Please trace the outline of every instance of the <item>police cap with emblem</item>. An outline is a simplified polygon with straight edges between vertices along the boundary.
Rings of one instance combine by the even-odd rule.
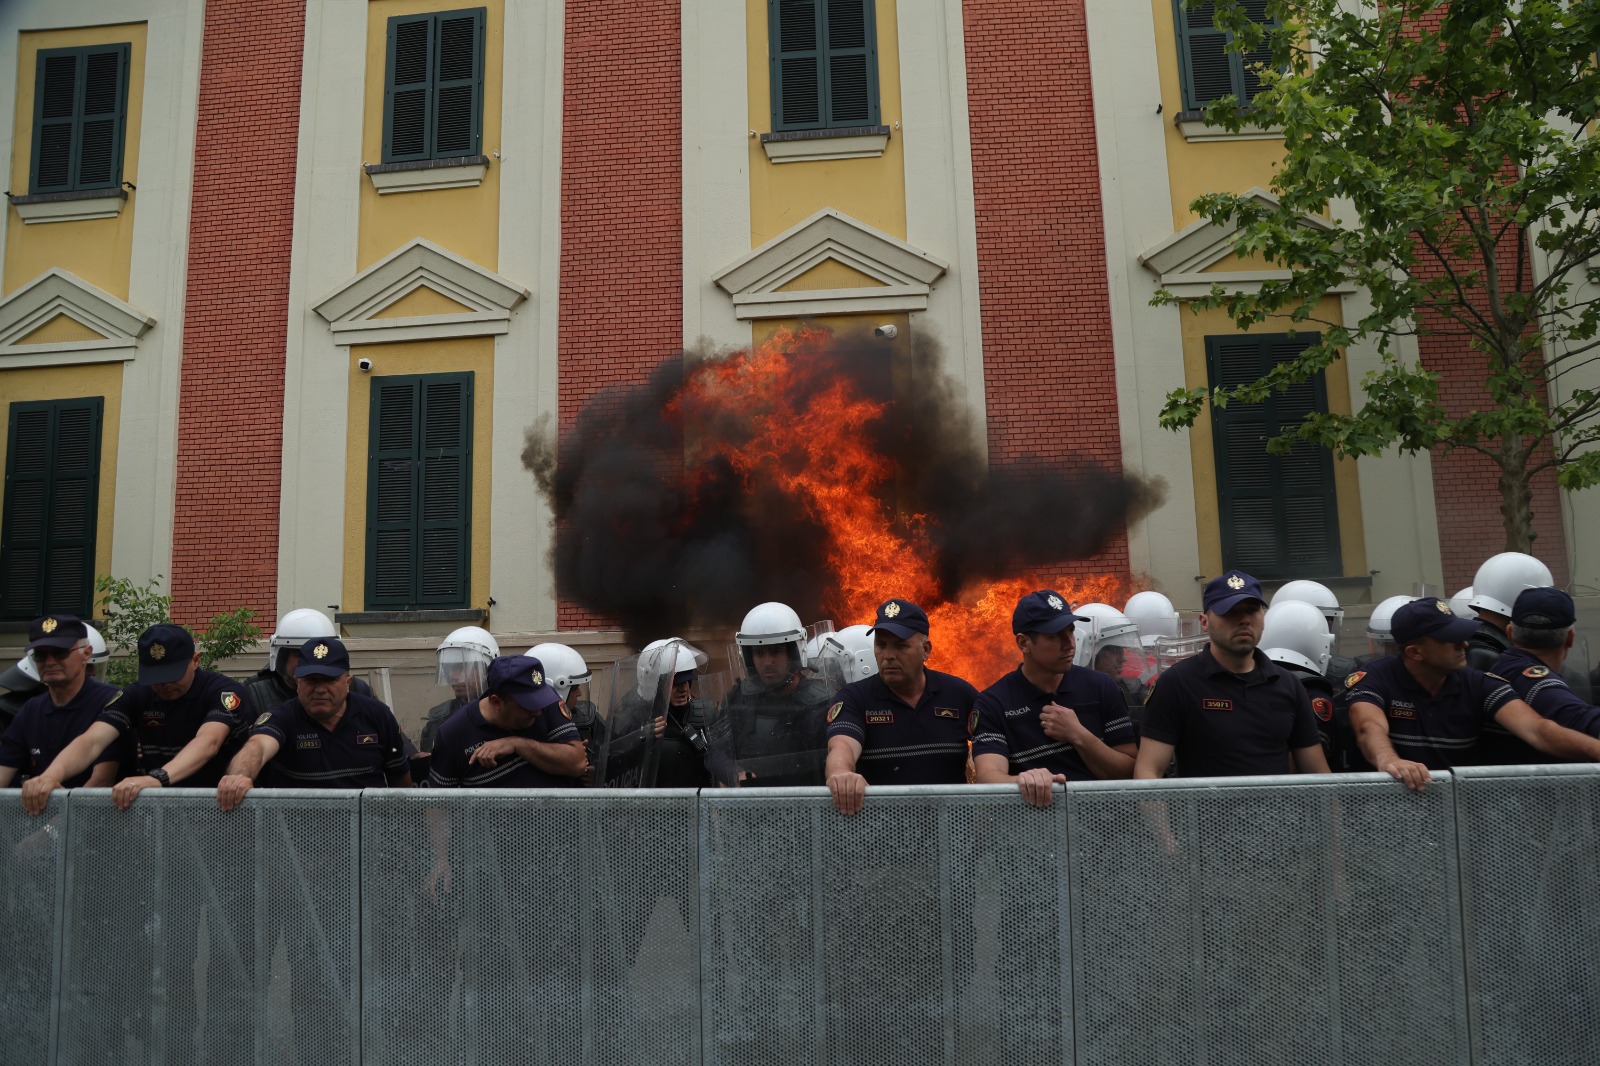
[[[309,676],[337,678],[349,673],[350,665],[348,651],[339,639],[332,637],[312,637],[301,645],[299,663],[295,670],[296,678]]]
[[[1077,621],[1090,621],[1090,619],[1075,615],[1071,604],[1062,596],[1051,590],[1040,590],[1028,594],[1019,599],[1012,616],[1012,629],[1014,634],[1035,633],[1047,634],[1056,633],[1071,626]]]
[[[497,657],[490,663],[487,674],[486,692],[504,699],[511,699],[527,712],[539,712],[558,702],[560,697],[554,687],[546,680],[544,666],[538,658],[523,655]]]
[[[30,627],[27,650],[38,648],[71,649],[79,642],[87,639],[87,630],[85,624],[75,616],[63,614],[45,616],[35,620]]]
[[[929,623],[925,612],[915,604],[907,600],[891,599],[880,605],[872,629],[886,631],[901,639],[908,639],[914,634],[928,635],[929,631]]]
[[[1575,624],[1575,605],[1571,596],[1556,587],[1532,587],[1524,590],[1518,595],[1514,604],[1512,618],[1513,624],[1526,629],[1564,629]]]
[[[1445,601],[1430,596],[1410,601],[1397,609],[1391,619],[1391,633],[1395,643],[1402,646],[1424,637],[1428,637],[1446,643],[1461,643],[1467,641],[1477,630],[1479,623],[1475,620],[1456,617]]]
[[[167,684],[181,680],[186,672],[195,652],[195,645],[192,635],[183,627],[169,623],[161,623],[150,627],[141,634],[138,641],[138,683],[144,685]]]
[[[1205,612],[1224,616],[1240,603],[1250,599],[1260,602],[1265,606],[1266,601],[1258,581],[1254,577],[1236,570],[1230,570],[1206,583],[1203,594],[1203,608]]]

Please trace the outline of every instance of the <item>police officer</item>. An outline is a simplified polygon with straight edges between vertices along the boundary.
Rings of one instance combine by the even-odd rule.
[[[1266,603],[1256,579],[1233,569],[1209,582],[1204,589],[1202,623],[1209,639],[1205,649],[1171,667],[1158,680],[1146,704],[1142,735],[1134,776],[1153,780],[1164,775],[1175,753],[1181,777],[1281,774],[1291,765],[1301,773],[1329,773],[1309,696],[1297,681],[1268,658],[1257,646],[1262,632]]]
[[[1283,600],[1271,604],[1266,613],[1260,644],[1267,657],[1297,680],[1310,698],[1325,756],[1335,773],[1371,767],[1351,765],[1351,757],[1359,758],[1347,717],[1336,702],[1336,686],[1326,675],[1333,639],[1326,626],[1322,613],[1313,604],[1297,600]]]
[[[1445,600],[1425,598],[1412,601],[1395,612],[1391,628],[1401,654],[1372,662],[1366,671],[1359,672],[1343,695],[1362,754],[1371,765],[1418,791],[1431,779],[1428,771],[1484,762],[1480,748],[1485,725],[1492,720],[1543,753],[1565,759],[1600,760],[1600,740],[1563,727],[1542,717],[1500,679],[1467,666],[1467,642],[1475,628],[1473,622],[1455,617]]]
[[[1505,680],[1520,698],[1546,719],[1586,735],[1600,738],[1600,709],[1574,693],[1562,673],[1575,640],[1575,605],[1571,596],[1558,588],[1546,587],[1523,590],[1514,602],[1510,634],[1512,646],[1497,659],[1492,674]],[[1497,761],[1506,765],[1548,761],[1527,744],[1510,736],[1494,737]]]
[[[30,625],[28,648],[44,689],[26,702],[0,739],[0,788],[10,786],[19,774],[29,776],[44,772],[79,734],[87,730],[105,708],[123,695],[118,689],[86,676],[91,650],[84,622],[72,615],[58,614],[42,616]],[[64,778],[63,787],[106,787],[115,782],[121,763],[132,754],[124,745],[116,745],[101,754],[91,766]]]
[[[434,750],[436,733],[442,724],[463,707],[478,700],[484,693],[489,664],[500,655],[498,645],[490,633],[480,627],[469,626],[456,629],[446,636],[437,648],[438,664],[437,685],[451,689],[450,698],[430,708],[426,713],[417,746],[418,754],[412,757],[413,777],[425,781],[429,766],[428,758]]]
[[[1288,581],[1275,592],[1268,607],[1285,601],[1296,600],[1310,604],[1322,614],[1331,638],[1330,653],[1324,675],[1337,686],[1355,667],[1355,659],[1340,655],[1339,646],[1345,614],[1336,594],[1323,583],[1304,579]]]
[[[428,786],[443,788],[570,788],[587,767],[587,755],[579,733],[539,660],[527,655],[494,658],[487,673],[486,694],[440,726]]]
[[[547,682],[555,689],[585,746],[588,766],[584,773],[584,783],[592,784],[593,766],[597,764],[599,747],[603,740],[603,724],[592,696],[592,672],[582,655],[569,646],[552,641],[531,647],[525,655],[539,660],[544,665]]]
[[[1049,589],[1024,595],[1013,609],[1012,624],[1016,645],[1023,657],[1019,667],[983,691],[976,699],[972,747],[977,782],[987,784],[1015,781],[1024,798],[1038,807],[1051,805],[1053,782],[1131,777],[1138,747],[1119,684],[1104,672],[1075,665],[1076,623],[1081,619],[1062,595]]]
[[[337,636],[337,628],[327,616],[314,609],[304,608],[290,611],[278,621],[269,643],[268,664],[246,683],[247,711],[253,719],[296,697],[297,691],[295,671],[299,661],[299,648],[312,637],[331,638]],[[353,679],[351,691],[370,698],[373,694],[369,684],[363,679]]]
[[[824,717],[836,687],[806,674],[806,633],[797,613],[785,604],[768,601],[748,611],[734,637],[746,673],[728,694],[712,746],[724,745],[730,764],[719,769],[718,775],[723,785],[792,786],[822,785],[826,731]]]
[[[104,708],[93,723],[42,772],[23,787],[23,804],[31,815],[43,811],[50,792],[89,767],[118,741],[135,742],[141,772],[116,783],[112,797],[119,809],[127,809],[143,789],[184,783],[193,787],[214,787],[242,740],[247,723],[242,686],[227,676],[199,669],[200,656],[190,633],[182,627],[165,622],[147,628],[138,639],[139,680]]]
[[[1476,572],[1468,605],[1476,613],[1480,623],[1468,637],[1467,665],[1478,671],[1490,671],[1498,659],[1510,646],[1509,631],[1514,602],[1525,588],[1550,586],[1554,583],[1549,569],[1536,558],[1522,553],[1504,552],[1485,561]]]
[[[276,785],[289,788],[364,788],[388,785],[409,786],[411,781],[400,730],[390,709],[378,700],[352,692],[348,651],[336,637],[308,639],[301,647],[295,672],[297,697],[257,716],[247,741],[229,765],[216,790],[220,809],[230,812],[240,804],[267,762],[273,764]]]
[[[843,686],[827,713],[828,727],[826,782],[838,811],[848,815],[860,811],[867,785],[964,783],[969,736],[977,693],[971,684],[956,676],[928,669],[925,664],[932,650],[927,616],[918,605],[903,599],[889,599],[879,606],[873,628],[877,676]]]

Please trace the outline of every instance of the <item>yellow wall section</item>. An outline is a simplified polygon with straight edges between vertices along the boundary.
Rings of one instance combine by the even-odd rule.
[[[1209,407],[1199,417],[1190,433],[1190,442],[1201,569],[1206,574],[1220,573],[1223,567],[1215,459]],[[1367,570],[1357,465],[1354,460],[1336,459],[1334,466],[1344,576],[1367,576]],[[1180,309],[1186,388],[1199,388],[1208,386],[1204,337],[1242,333],[1220,308],[1195,312],[1189,304]],[[1325,380],[1329,411],[1349,414],[1351,405],[1347,362],[1341,358],[1325,370]],[[1318,306],[1315,316],[1327,321],[1342,322],[1338,297],[1326,297]],[[1280,318],[1242,332],[1248,334],[1289,332],[1289,324]],[[1300,332],[1311,332],[1319,327],[1302,323]]]
[[[138,193],[131,190],[118,217],[26,225],[9,205],[4,267],[4,292],[9,294],[53,267],[61,268],[125,301],[128,297],[134,218]],[[142,23],[20,33],[17,57],[18,76],[10,189],[15,192],[28,190],[32,157],[33,123],[38,50],[126,42],[131,45],[123,173],[123,180],[137,186],[145,58],[146,26]]]
[[[0,411],[9,427],[9,404],[16,402],[37,402],[103,396],[100,451],[101,457],[96,531],[95,576],[110,573],[116,480],[123,363],[115,362],[80,366],[35,368],[0,371],[0,396],[6,401]],[[4,469],[9,434],[0,431],[0,470]]]
[[[906,344],[910,336],[910,315],[906,312],[895,313],[875,313],[868,315],[823,316],[805,320],[808,324],[828,329],[839,335],[857,334],[869,337],[876,327],[890,323],[898,327],[897,341],[882,343]],[[803,320],[792,318],[759,320],[753,322],[753,343],[758,346],[766,342],[781,329],[797,329]]]
[[[364,173],[360,179],[360,223],[357,270],[361,271],[417,237],[425,238],[491,271],[498,268],[499,160],[494,156],[500,145],[504,17],[502,0],[457,5],[436,0],[373,0],[369,3],[362,155],[366,164],[382,162],[387,19],[396,16],[480,6],[486,9],[481,153],[492,160],[479,186],[380,195]]]
[[[884,283],[835,259],[825,260],[796,278],[778,287],[776,291],[784,292],[825,290],[874,287],[883,287]]]
[[[425,285],[417,288],[372,317],[379,319],[399,318],[468,313],[472,309]]]
[[[96,341],[105,339],[102,334],[65,314],[58,314],[16,342],[18,344],[59,344],[89,341]]]
[[[342,604],[345,610],[365,610],[367,474],[371,383],[374,376],[474,372],[474,401],[473,420],[471,572],[470,606],[486,607],[489,593],[491,455],[494,339],[490,337],[361,346],[351,351],[348,358],[349,392],[343,585]],[[375,373],[361,372],[356,365],[359,358],[372,359]]]
[[[902,240],[906,238],[904,158],[900,142],[901,107],[897,19],[894,0],[875,0],[881,123],[893,128],[887,146],[881,157],[775,164],[769,161],[758,137],[750,137],[751,209],[752,247],[758,247],[821,209],[830,207]],[[759,133],[772,131],[767,0],[746,0],[749,85],[749,128]]]

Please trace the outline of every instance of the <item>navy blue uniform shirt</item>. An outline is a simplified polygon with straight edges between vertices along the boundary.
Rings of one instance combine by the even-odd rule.
[[[1528,703],[1542,716],[1566,728],[1600,738],[1600,708],[1587,702],[1574,693],[1561,673],[1552,669],[1530,652],[1514,647],[1501,654],[1491,673],[1506,682],[1521,699]],[[1514,735],[1497,730],[1490,731],[1495,762],[1504,764],[1548,763],[1562,760],[1538,751]]]
[[[1108,675],[1083,667],[1069,667],[1055,693],[1043,692],[1027,679],[1020,667],[1002,677],[978,696],[976,703],[978,718],[973,738],[972,756],[993,754],[1007,757],[1010,775],[1041,767],[1076,781],[1098,779],[1072,744],[1051,739],[1043,730],[1041,717],[1044,706],[1051,702],[1073,710],[1083,726],[1109,746],[1137,743],[1120,685]]]
[[[0,765],[16,768],[22,775],[34,776],[44,771],[65,748],[95,722],[105,708],[125,698],[121,689],[86,677],[78,694],[64,706],[55,707],[46,689],[27,701],[0,740]],[[131,761],[132,749],[125,741],[118,741],[108,746],[95,765]],[[79,787],[89,780],[92,769],[62,782],[65,788]]]
[[[1443,770],[1462,765],[1478,765],[1484,761],[1480,749],[1485,729],[1498,711],[1517,696],[1504,680],[1468,667],[1449,674],[1437,695],[1432,695],[1409,673],[1399,656],[1376,659],[1352,677],[1341,699],[1347,708],[1358,702],[1379,706],[1388,720],[1390,743],[1401,758],[1423,763],[1430,769]]]
[[[828,712],[828,737],[847,736],[863,744],[856,770],[872,785],[965,783],[970,717],[978,694],[972,685],[957,676],[927,669],[924,693],[914,708],[901,699],[877,675],[843,686]]]
[[[1145,706],[1142,736],[1175,746],[1179,776],[1190,777],[1282,774],[1293,770],[1290,751],[1321,745],[1311,699],[1299,682],[1256,648],[1253,655],[1255,669],[1248,674],[1234,675],[1214,658],[1208,644],[1201,652],[1174,665],[1160,676]]]
[[[259,716],[249,734],[271,736],[281,747],[271,762],[275,787],[353,789],[386,786],[389,776],[398,776],[408,768],[400,730],[391,710],[382,702],[350,692],[344,714],[331,732],[316,722],[295,698]]]
[[[561,788],[580,787],[578,780],[548,773],[516,754],[501,757],[494,766],[470,763],[471,755],[485,743],[504,738],[521,738],[544,743],[563,743],[582,740],[578,730],[559,703],[550,705],[526,728],[510,732],[490,723],[483,717],[481,700],[465,705],[438,727],[427,785],[448,788]]]
[[[113,726],[123,738],[131,735],[137,740],[142,771],[146,772],[163,766],[194,738],[202,724],[214,722],[227,726],[228,735],[218,753],[197,772],[177,783],[185,787],[215,787],[232,757],[242,743],[247,725],[244,685],[226,676],[198,669],[188,692],[174,701],[163,700],[145,685],[134,685],[125,690],[123,699],[105,707],[96,720]]]

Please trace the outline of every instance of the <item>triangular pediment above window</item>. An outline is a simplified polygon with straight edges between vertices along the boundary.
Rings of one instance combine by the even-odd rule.
[[[351,345],[507,334],[513,309],[531,295],[530,290],[420,237],[359,273],[315,306],[316,312],[329,322],[336,343]]]
[[[133,360],[140,337],[155,324],[155,319],[122,300],[68,272],[53,267],[0,302],[0,367],[40,366]]]
[[[1142,253],[1138,261],[1159,278],[1162,287],[1180,298],[1198,297],[1207,294],[1214,285],[1220,284],[1229,289],[1252,289],[1264,281],[1288,279],[1290,271],[1270,267],[1263,263],[1250,263],[1239,259],[1233,248],[1238,226],[1234,221],[1219,225],[1207,219],[1200,219]],[[1277,197],[1256,186],[1243,195],[1271,206],[1278,205]],[[1305,225],[1324,230],[1339,228],[1325,218],[1307,213],[1303,218]],[[1339,287],[1335,292],[1352,292],[1354,287]]]
[[[746,320],[839,314],[919,311],[926,310],[934,282],[949,270],[947,262],[832,209],[824,209],[726,267],[711,280],[732,297],[737,318]]]

